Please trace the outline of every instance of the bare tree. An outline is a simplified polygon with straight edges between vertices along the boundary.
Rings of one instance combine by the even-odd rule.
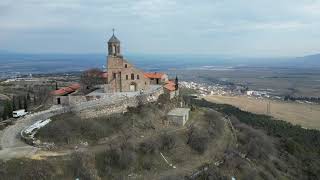
[[[81,87],[81,91],[84,93],[90,92],[96,85],[103,84],[105,83],[105,79],[103,77],[103,73],[100,69],[94,68],[96,69],[90,69],[86,71],[81,75],[80,79]]]

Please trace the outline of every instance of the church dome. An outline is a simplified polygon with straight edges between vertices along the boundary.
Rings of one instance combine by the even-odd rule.
[[[111,43],[120,43],[120,42],[117,37],[113,34],[111,38],[110,38],[108,42]]]

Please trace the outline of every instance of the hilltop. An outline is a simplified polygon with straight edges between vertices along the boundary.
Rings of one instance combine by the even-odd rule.
[[[65,179],[73,179],[77,177],[87,179],[129,179],[133,178],[150,179],[228,179],[232,177],[239,179],[319,179],[319,155],[320,135],[319,131],[307,130],[297,126],[262,115],[258,115],[242,111],[229,105],[219,105],[187,96],[185,98],[168,101],[161,98],[156,102],[129,109],[126,113],[91,119],[84,119],[71,114],[59,115],[53,118],[54,122],[39,131],[37,137],[45,141],[54,142],[56,148],[40,152],[31,159],[15,159],[0,163],[1,169],[0,178],[44,179],[48,178]],[[192,108],[191,117],[186,126],[182,128],[175,128],[171,126],[163,126],[162,122],[168,110],[180,104],[181,99]],[[161,156],[163,155],[169,164]],[[15,173],[18,168],[19,174]]]

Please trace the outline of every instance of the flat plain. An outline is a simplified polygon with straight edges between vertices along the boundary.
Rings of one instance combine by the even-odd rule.
[[[244,96],[228,96],[213,95],[209,96],[206,96],[205,99],[211,102],[222,104],[227,104],[235,106],[242,110],[258,114],[272,115],[276,119],[283,120],[295,124],[300,125],[305,128],[314,129],[320,129],[320,105],[315,104],[311,104],[292,102],[288,102],[280,101],[265,99],[260,99],[252,97]],[[270,102],[270,114],[268,114],[267,107]]]

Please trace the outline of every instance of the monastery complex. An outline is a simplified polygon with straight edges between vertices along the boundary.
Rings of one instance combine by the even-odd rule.
[[[124,96],[133,95],[147,93],[156,89],[162,88],[160,89],[171,98],[175,97],[178,93],[178,80],[177,76],[174,80],[169,80],[168,75],[164,73],[158,72],[145,72],[131,64],[129,60],[125,59],[121,52],[121,44],[119,39],[113,34],[107,44],[107,50],[106,67],[105,72],[100,76],[105,79],[104,84],[99,85],[99,88],[93,89],[95,90],[79,97],[77,93],[81,88],[82,84],[75,84],[55,90],[52,94],[54,94],[53,103],[59,105],[70,105],[78,102],[85,101],[82,99],[91,100],[98,99],[113,95],[126,95]]]

